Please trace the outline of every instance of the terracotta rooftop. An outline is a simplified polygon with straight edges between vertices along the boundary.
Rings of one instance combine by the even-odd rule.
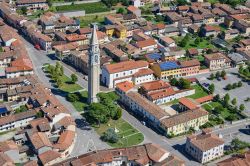
[[[136,44],[136,45],[138,48],[142,48],[150,46],[155,45],[157,44],[154,39],[150,38],[151,39],[147,39],[142,41],[138,41]]]
[[[116,88],[126,93],[128,91],[134,87],[134,86],[132,82],[124,81],[125,82],[118,83],[116,84]]]
[[[186,68],[187,67],[200,66],[200,62],[196,59],[192,59],[192,60],[181,61],[179,62],[181,66],[181,67]]]
[[[170,84],[169,83],[162,80],[155,80],[157,81],[152,81],[147,83],[143,83],[141,87],[143,90],[147,92],[157,90],[168,88],[170,87]]]
[[[221,31],[219,27],[216,26],[207,25],[203,28],[208,32],[213,31]]]
[[[63,132],[60,136],[58,142],[53,146],[57,149],[59,149],[59,151],[63,151],[67,149],[71,146],[73,142],[75,137],[75,132],[73,131],[67,130]]]
[[[43,165],[44,165],[60,157],[61,156],[60,153],[57,152],[52,150],[48,150],[50,151],[47,151],[38,155],[39,158]]]
[[[171,38],[167,36],[163,37],[160,37],[162,38],[160,39],[168,44],[171,44],[176,42]]]
[[[127,7],[127,11],[128,10],[132,12],[136,12],[134,11],[140,10],[140,9],[134,6],[131,5]]]
[[[108,64],[103,67],[111,74],[125,71],[136,69],[139,68],[143,68],[148,66],[148,62],[144,61],[139,61],[129,60],[131,61],[126,61],[113,64]]]
[[[250,164],[250,151],[245,152],[244,154],[240,155],[236,155],[230,158],[224,160],[218,163],[217,162],[217,166],[249,166]]]
[[[139,69],[139,71],[134,74],[134,77],[139,77],[152,74],[154,73],[153,70],[152,70],[149,68],[145,68],[143,69]]]
[[[212,60],[226,59],[228,59],[224,54],[220,53],[211,53],[213,54],[208,54],[204,55],[205,58],[211,61]]]
[[[190,98],[188,98],[182,97],[184,98],[180,98],[179,101],[180,104],[185,106],[186,107],[190,110],[192,110],[200,107],[197,105],[200,103],[198,103],[194,100]]]
[[[8,155],[2,152],[0,152],[0,165],[3,166],[15,166],[15,164],[14,163]]]
[[[199,53],[197,49],[195,48],[190,48],[189,50],[188,48],[188,52],[190,55],[194,55]],[[195,23],[194,25],[196,25]]]
[[[209,113],[203,109],[201,108],[199,108],[197,109],[185,111],[179,114],[172,116],[168,118],[166,118],[161,121],[162,125],[168,128],[171,127],[184,123],[188,122],[194,119],[201,118],[199,117],[207,116]]]
[[[213,100],[213,95],[209,95],[196,99],[195,100],[196,102],[201,103],[207,102]]]
[[[144,108],[144,110],[152,115],[156,118],[160,120],[162,118],[168,117],[170,115],[167,113],[162,109],[158,106],[147,99],[138,93],[136,92],[131,92],[133,91],[129,92],[128,91],[127,95],[131,100],[137,103],[140,107]]]
[[[200,134],[195,136],[195,135],[188,136],[187,139],[190,139],[190,141],[193,145],[199,149],[204,152],[213,148],[221,145],[224,144],[224,140],[223,139],[218,137],[216,134],[212,134],[211,132],[205,131]]]
[[[46,134],[42,132],[36,132],[29,137],[31,142],[35,149],[39,149],[46,146],[51,147],[52,147],[52,145],[48,138]]]
[[[148,96],[153,100],[155,100],[163,98],[168,96],[172,96],[172,95],[176,94],[176,93],[173,88],[170,87],[156,92],[149,93]]]

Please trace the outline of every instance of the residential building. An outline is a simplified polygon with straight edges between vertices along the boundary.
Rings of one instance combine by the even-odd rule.
[[[38,155],[38,157],[40,161],[43,166],[48,166],[53,165],[57,163],[62,160],[60,153],[52,150],[49,150],[45,152]]]
[[[127,81],[132,81],[134,75],[142,69],[147,69],[148,67],[148,63],[145,61],[136,61],[132,60],[130,61],[126,61],[113,64],[108,64],[103,66],[102,71],[102,75],[101,80],[104,84],[106,86],[109,88],[114,88],[117,83]],[[145,77],[144,80],[145,82],[150,81],[152,81],[152,74],[147,75],[143,76]],[[139,82],[142,83],[144,82]]]
[[[47,1],[45,0],[17,0],[16,2],[16,6],[19,8],[25,7],[29,10],[48,10],[49,7]]]
[[[223,54],[221,53],[214,53],[212,54],[206,54],[205,57],[205,62],[207,66],[208,66],[210,70],[218,70],[228,68],[231,66],[231,60]]]
[[[20,162],[19,149],[19,148],[15,142],[11,140],[8,141],[0,142],[0,151],[7,155],[13,162],[18,163]]]
[[[243,47],[241,48],[244,48],[246,50],[250,50],[250,39],[242,39],[244,40],[240,40],[239,44]]]
[[[127,7],[128,13],[131,13],[137,16],[137,17],[141,17],[141,10],[137,7],[133,6],[129,6]]]
[[[215,165],[220,166],[248,166],[250,163],[250,151],[248,151],[242,154],[234,155],[231,157],[222,161],[219,162]]]
[[[160,43],[166,47],[175,47],[176,45],[175,41],[171,38],[167,36],[165,37],[161,37],[159,40]]]
[[[81,165],[103,165],[105,162],[105,165],[122,165],[124,162],[128,165],[167,165],[183,166],[185,165],[184,161],[181,160],[177,157],[172,155],[167,151],[159,146],[160,145],[153,144],[149,143],[151,144],[146,144],[135,146],[123,148],[107,149],[90,152],[83,155],[77,156],[79,157],[70,158],[60,163],[54,165],[57,165],[55,166],[72,165],[76,165],[74,164]]]
[[[166,132],[166,135],[176,135],[184,133],[190,130],[190,128],[192,128],[196,130],[198,130],[200,126],[201,126],[207,122],[208,122],[208,117],[209,113],[203,109],[201,108],[196,108],[198,109],[189,110],[170,117],[162,120],[161,122],[162,128],[164,128]]]
[[[181,67],[181,75],[184,76],[189,76],[198,74],[200,69],[200,62],[196,59],[191,59],[193,60],[180,61],[179,63]]]
[[[40,154],[44,153],[44,152],[52,150],[53,147],[52,144],[45,133],[41,132],[36,132],[34,133],[28,133],[28,138],[31,143],[32,146],[35,153],[39,155]]]
[[[220,32],[221,31],[219,27],[214,26],[210,25],[205,25],[205,26],[201,28],[201,34],[204,36],[209,37],[207,36],[212,36],[216,37]]]
[[[154,51],[157,47],[157,44],[153,38],[150,38],[142,41],[138,41],[135,45],[138,49],[140,49],[141,52],[150,52]]]
[[[173,61],[165,61],[167,62],[162,62],[154,64],[153,64],[151,68],[154,72],[157,77],[161,79],[168,79],[169,76],[176,77],[180,77],[181,75],[181,67],[177,62]]]
[[[224,140],[223,140],[221,135],[218,135],[211,133],[213,131],[210,129],[203,129],[201,134],[195,135],[191,135],[187,137],[185,149],[187,153],[194,157],[197,161],[203,164],[220,157],[224,155]]]

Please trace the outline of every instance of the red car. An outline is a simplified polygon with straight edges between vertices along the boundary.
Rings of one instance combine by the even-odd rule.
[[[41,50],[40,45],[36,44],[34,47],[38,50]]]

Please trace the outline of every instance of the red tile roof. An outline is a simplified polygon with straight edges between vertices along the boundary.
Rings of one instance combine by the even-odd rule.
[[[157,44],[154,39],[150,38],[151,39],[147,39],[142,41],[138,41],[136,44],[136,45],[138,48],[142,48],[150,46],[155,45]]]
[[[195,99],[195,101],[202,104],[202,103],[207,102],[213,100],[213,95],[207,95],[209,96],[200,97],[202,98]]]
[[[116,84],[116,88],[122,90],[120,91],[126,92],[133,88],[134,86],[132,82],[125,81],[125,82],[118,83]]]
[[[199,108],[198,103],[197,103],[193,100],[192,99],[183,97],[184,98],[180,98],[179,101],[179,103],[183,105],[189,109],[189,110],[193,110],[194,109]]]

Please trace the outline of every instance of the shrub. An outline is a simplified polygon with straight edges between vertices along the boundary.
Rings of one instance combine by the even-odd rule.
[[[73,93],[69,93],[66,98],[68,101],[73,102],[79,101],[79,96],[77,94]]]
[[[101,137],[102,140],[106,142],[114,143],[118,142],[119,139],[117,134],[113,128],[109,128],[108,130],[107,128],[107,132],[106,130]]]

